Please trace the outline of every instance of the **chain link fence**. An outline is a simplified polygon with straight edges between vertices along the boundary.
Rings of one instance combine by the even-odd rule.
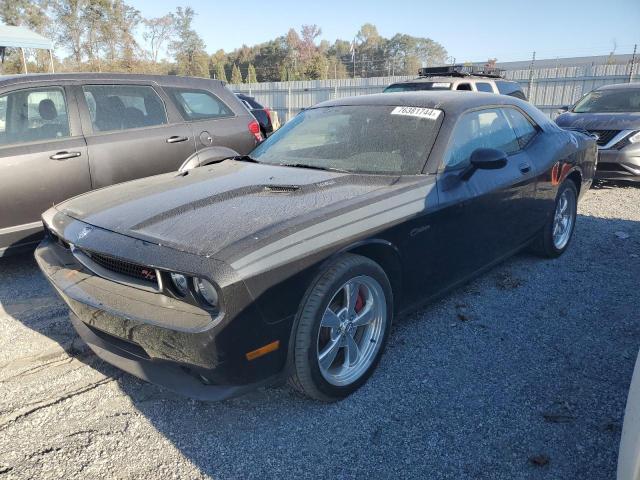
[[[531,102],[552,118],[556,117],[558,108],[575,103],[581,96],[602,85],[635,81],[640,81],[640,61],[616,64],[595,64],[572,66],[560,66],[549,68],[531,68],[505,71],[505,78],[519,82]],[[271,82],[247,84],[229,84],[233,91],[254,96],[256,100],[276,112],[283,123],[291,118],[301,110],[326,100],[381,92],[389,84],[400,81],[415,78],[415,76],[391,76],[385,77],[279,82]]]

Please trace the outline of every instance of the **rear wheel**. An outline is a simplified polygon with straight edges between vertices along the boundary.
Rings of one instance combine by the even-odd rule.
[[[309,397],[324,401],[333,401],[346,397],[361,386],[369,377],[377,365],[387,340],[392,320],[392,292],[388,278],[380,266],[366,257],[348,254],[335,261],[319,275],[300,306],[297,328],[295,333],[292,371],[289,381],[292,386]]]
[[[555,207],[553,215],[548,221],[544,228],[540,233],[534,245],[536,253],[549,258],[554,258],[559,256],[567,249],[573,234],[577,213],[577,190],[574,182],[570,180],[566,180],[560,187],[557,193]]]

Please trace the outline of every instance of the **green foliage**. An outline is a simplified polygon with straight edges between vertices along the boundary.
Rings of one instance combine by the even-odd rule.
[[[231,52],[217,51],[209,56],[203,40],[192,26],[196,12],[190,7],[178,7],[174,12],[155,18],[145,18],[125,0],[0,0],[0,21],[10,25],[24,25],[56,41],[57,54],[64,54],[65,58],[54,58],[58,71],[117,71],[214,77],[231,83],[360,77],[413,74],[423,65],[444,64],[447,54],[443,46],[429,38],[415,37],[399,33],[388,39],[380,35],[375,25],[366,23],[360,27],[353,41],[337,39],[334,43],[319,39],[322,31],[318,25],[302,25],[299,31],[292,28],[283,35],[263,43],[251,46],[244,45]],[[47,52],[26,51],[29,71],[47,71],[50,66]],[[21,58],[17,50],[8,49],[2,73],[22,72]]]
[[[225,82],[228,82],[226,75],[225,69],[223,63],[218,63],[216,66],[215,74],[215,78],[219,80],[221,80]]]
[[[205,50],[205,43],[192,27],[192,24],[195,13],[191,7],[182,8],[178,7],[173,15],[173,22],[175,26],[175,39],[169,44],[169,50],[175,60],[175,70],[180,75],[205,77],[209,75],[208,64],[208,56]]]
[[[254,64],[249,64],[247,74],[245,81],[247,83],[257,83],[256,71],[254,66],[252,65]]]
[[[235,64],[234,64],[232,69],[231,78],[231,83],[234,84],[238,84],[243,83],[243,81],[241,73],[239,67]]]

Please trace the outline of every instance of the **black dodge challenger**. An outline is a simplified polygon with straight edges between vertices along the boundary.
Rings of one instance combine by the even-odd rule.
[[[284,380],[312,398],[328,401],[344,398],[363,384],[379,362],[395,315],[438,296],[527,246],[551,258],[564,253],[573,234],[578,199],[590,187],[596,163],[596,141],[586,134],[561,129],[530,104],[511,97],[483,93],[421,92],[372,95],[331,101],[303,111],[252,152],[180,173],[160,175],[103,189],[63,202],[42,215],[48,234],[35,253],[41,269],[70,308],[73,326],[98,356],[132,374],[195,398],[212,400],[232,397],[257,386]]]

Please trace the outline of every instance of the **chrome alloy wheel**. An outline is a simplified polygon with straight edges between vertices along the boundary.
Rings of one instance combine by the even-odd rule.
[[[368,369],[374,360],[381,346],[387,325],[387,306],[384,291],[379,282],[372,277],[363,275],[352,278],[335,292],[322,317],[317,342],[318,362],[321,374],[327,382],[337,386],[349,385],[362,376]]]
[[[570,238],[575,223],[576,211],[576,202],[575,193],[572,189],[566,188],[562,193],[558,200],[555,211],[552,232],[553,243],[556,249],[561,250],[566,246]]]

